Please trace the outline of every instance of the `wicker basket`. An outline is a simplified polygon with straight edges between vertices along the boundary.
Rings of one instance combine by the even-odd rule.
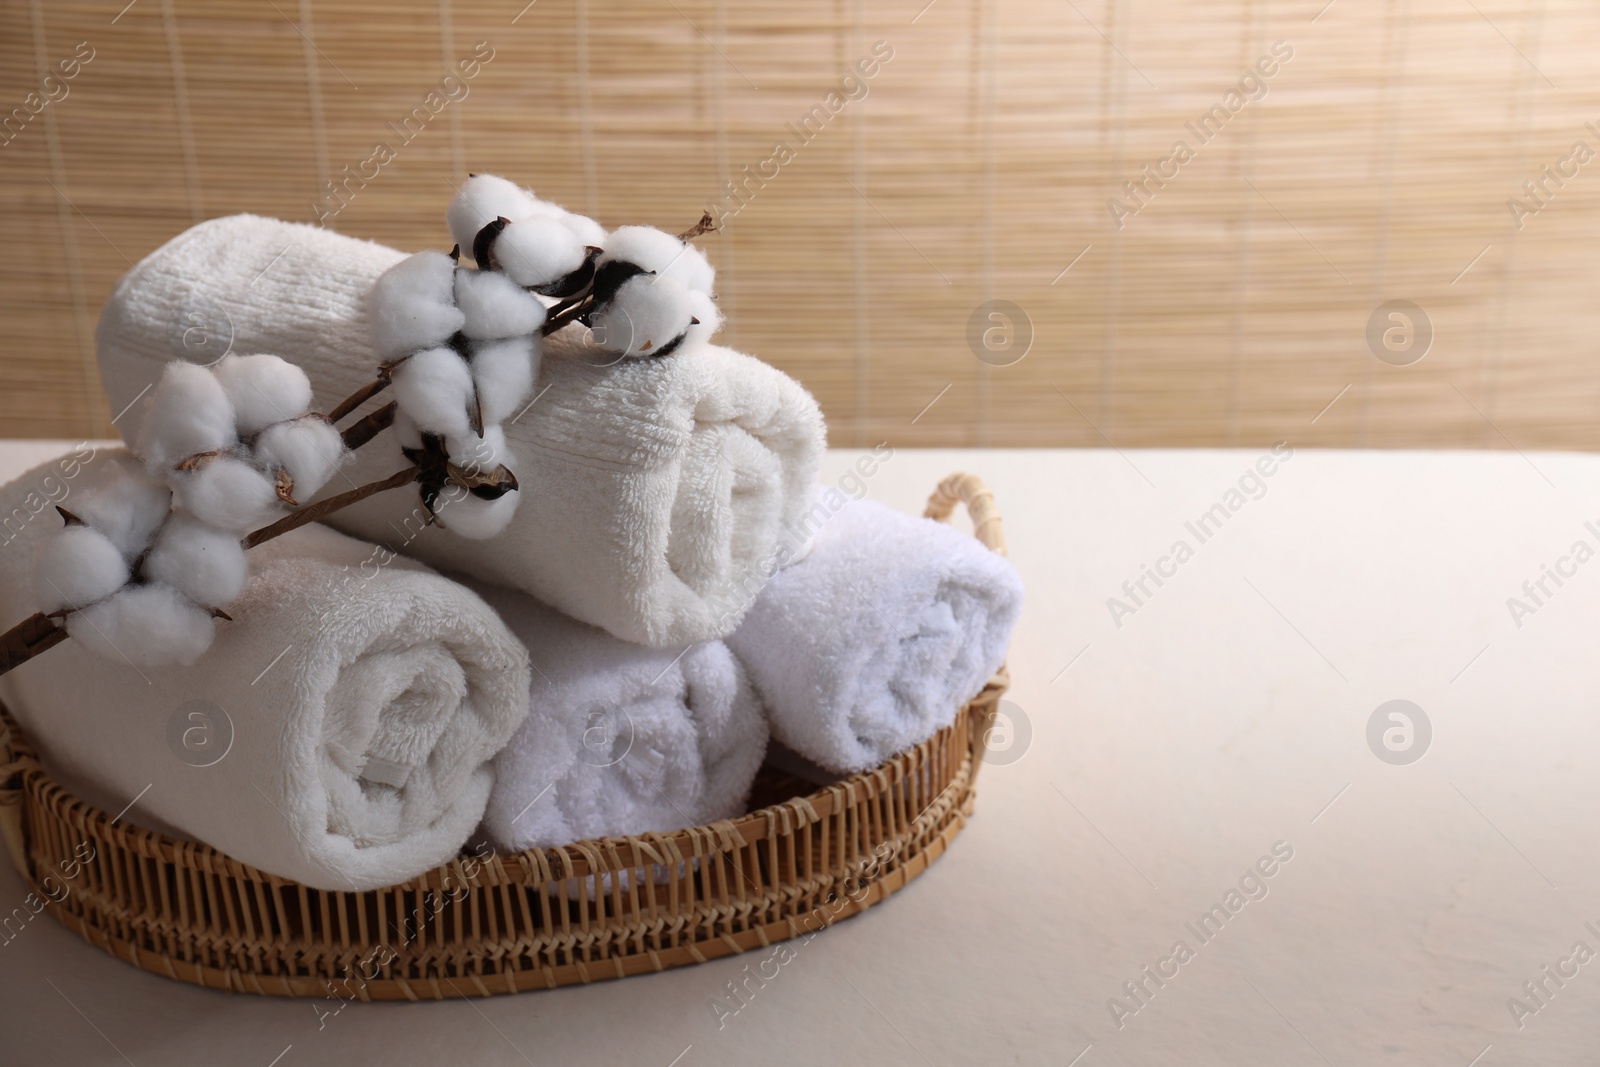
[[[315,890],[237,862],[210,847],[123,824],[76,798],[51,779],[9,715],[0,708],[0,824],[10,856],[39,902],[84,939],[145,970],[202,986],[271,995],[372,1000],[417,1000],[516,992],[639,974],[730,955],[809,933],[864,910],[900,889],[942,853],[970,815],[985,737],[1008,679],[1003,668],[947,729],[876,768],[820,790],[764,767],[754,789],[758,809],[739,819],[667,833],[595,840],[507,856],[467,855],[400,886],[366,892]],[[945,478],[931,499],[926,514],[946,520],[959,500],[967,505],[979,540],[1003,554],[1001,524],[991,496],[974,475]]]

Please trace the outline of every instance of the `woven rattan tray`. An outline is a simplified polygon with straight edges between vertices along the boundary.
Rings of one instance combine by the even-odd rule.
[[[941,732],[874,769],[821,789],[764,767],[756,782],[753,812],[741,818],[664,834],[594,840],[510,855],[470,854],[400,886],[368,892],[319,891],[257,870],[208,847],[116,821],[55,783],[10,716],[0,709],[0,825],[11,859],[41,905],[85,940],[142,969],[206,987],[281,996],[420,1000],[514,992],[645,973],[735,954],[821,929],[891,896],[942,854],[972,811],[975,779],[1006,676],[1003,669]],[[946,520],[958,501],[966,504],[979,540],[1003,553],[1001,525],[991,496],[975,476],[957,474],[940,483],[926,513]]]

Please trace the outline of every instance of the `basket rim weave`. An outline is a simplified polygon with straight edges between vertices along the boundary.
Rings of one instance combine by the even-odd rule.
[[[13,863],[41,906],[86,940],[143,969],[203,986],[272,995],[411,1000],[512,992],[646,973],[741,952],[816,931],[884,899],[924,871],[964,826],[997,704],[1009,681],[1005,667],[936,735],[869,770],[731,819],[675,831],[596,839],[480,859],[466,854],[397,886],[364,892],[316,890],[237,861],[210,846],[124,823],[79,799],[51,777],[7,710],[0,705],[0,830]],[[1006,547],[991,493],[971,474],[952,474],[933,492],[926,515],[947,521],[957,502],[967,505],[978,540],[1003,555]]]

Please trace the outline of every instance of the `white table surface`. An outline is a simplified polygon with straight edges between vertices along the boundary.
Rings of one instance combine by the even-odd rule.
[[[0,1062],[7,1064],[623,1064],[656,1067],[720,1064],[1335,1064],[1582,1064],[1600,1059],[1600,959],[1583,966],[1518,1026],[1506,1002],[1582,942],[1599,953],[1600,867],[1595,848],[1600,807],[1600,560],[1589,560],[1518,627],[1506,602],[1581,539],[1599,549],[1600,457],[1561,454],[1297,452],[1203,545],[1183,526],[1222,498],[1261,454],[1253,451],[900,451],[868,482],[871,496],[911,510],[945,472],[975,470],[994,488],[1030,599],[1012,651],[1013,701],[1033,735],[1021,758],[984,768],[976,816],[947,854],[899,896],[818,936],[720,1030],[712,1004],[749,958],[585,987],[445,1004],[352,1004],[320,1028],[314,1004],[207,992],[130,969],[41,917],[0,951]],[[1433,723],[1432,745],[1417,763],[1391,766],[1368,749],[1366,722],[1390,699],[1413,700]],[[1294,853],[1209,944],[1186,929],[1280,840]],[[1105,601],[1182,537],[1197,551],[1118,628]],[[1120,1029],[1106,1003],[1182,939],[1194,954]],[[59,450],[61,446],[0,445],[0,476]],[[20,903],[25,890],[9,866],[0,871],[0,912]],[[835,482],[856,454],[832,452],[826,480]]]

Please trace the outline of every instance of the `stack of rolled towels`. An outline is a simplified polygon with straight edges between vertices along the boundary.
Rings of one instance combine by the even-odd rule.
[[[254,867],[319,888],[360,891],[399,883],[449,861],[471,840],[506,852],[679,828],[741,816],[770,744],[838,776],[867,769],[937,733],[999,668],[1022,601],[1019,578],[1004,559],[953,528],[818,485],[825,430],[816,402],[799,384],[766,363],[708,340],[718,321],[710,308],[695,316],[706,327],[666,357],[597,361],[564,330],[545,337],[529,404],[502,423],[521,502],[500,534],[473,541],[427,519],[412,493],[384,493],[251,550],[252,573],[208,650],[189,666],[150,668],[69,641],[0,679],[4,700],[57,776],[87,800],[134,823],[204,842]],[[378,363],[369,292],[402,253],[315,227],[247,215],[203,222],[152,253],[120,282],[102,313],[97,339],[102,382],[126,440],[137,441],[147,392],[173,358],[208,364],[226,352],[275,352],[306,371],[320,412],[361,386]],[[0,624],[11,625],[38,608],[29,583],[34,558],[59,522],[36,502],[89,509],[103,475],[131,459],[117,448],[63,465],[55,460],[0,488],[7,543],[0,547]],[[327,493],[393,473],[400,449],[380,438],[358,452]],[[604,234],[585,219],[567,216],[588,245]]]

